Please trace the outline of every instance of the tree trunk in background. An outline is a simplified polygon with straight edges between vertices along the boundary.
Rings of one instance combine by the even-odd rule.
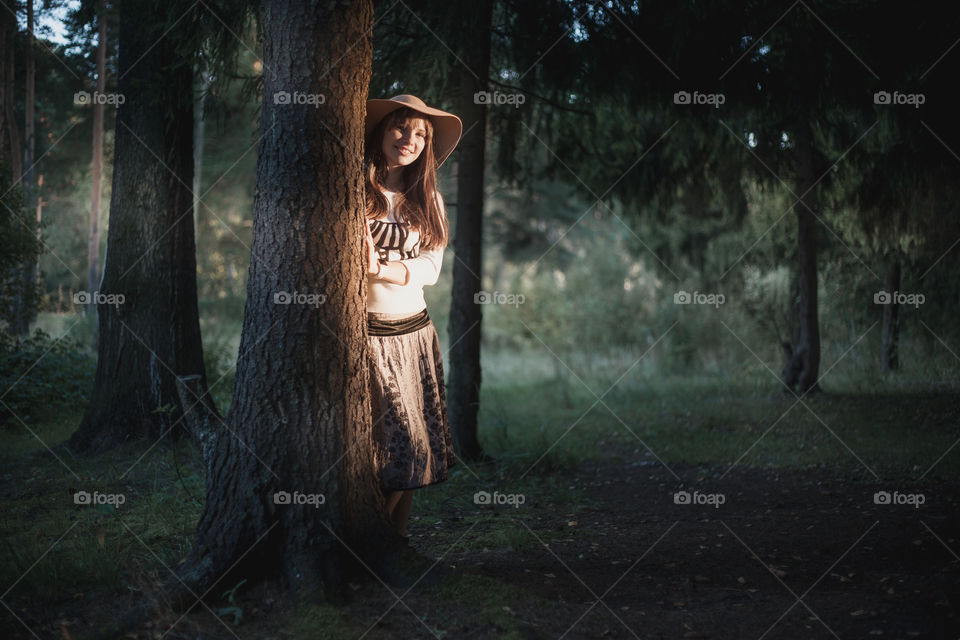
[[[481,290],[482,265],[484,164],[487,104],[474,101],[474,93],[486,90],[490,55],[491,0],[460,4],[464,14],[463,24],[472,25],[462,36],[462,63],[459,67],[459,114],[463,121],[465,134],[459,146],[456,219],[451,306],[448,329],[450,345],[450,378],[447,396],[449,417],[453,439],[459,455],[467,459],[477,459],[482,453],[477,434],[481,369],[480,361],[482,306],[475,301],[475,294]]]
[[[37,190],[33,171],[35,148],[34,136],[35,130],[34,118],[35,112],[35,69],[33,51],[34,42],[33,31],[34,27],[33,0],[26,0],[27,28],[25,47],[25,72],[24,137],[22,186],[24,197],[24,211],[27,218],[36,210],[36,196]],[[15,303],[16,309],[10,323],[10,330],[14,335],[23,336],[29,332],[29,326],[36,316],[36,260],[30,259],[21,264],[19,295]],[[23,223],[33,225],[29,219],[25,219]],[[33,229],[39,234],[39,224]]]
[[[891,298],[889,303],[883,305],[882,337],[882,361],[881,368],[883,372],[899,369],[899,355],[898,351],[899,335],[899,306],[896,300],[895,293],[899,290],[901,277],[900,259],[894,259],[890,265],[885,278],[884,290],[890,294]]]
[[[10,138],[9,130],[14,124],[12,120],[8,119],[8,105],[13,99],[12,89],[8,90],[7,75],[8,60],[12,59],[16,34],[16,23],[15,18],[8,10],[6,0],[0,0],[3,9],[0,13],[0,167],[6,168],[13,151],[7,142]],[[0,184],[6,183],[4,178],[0,176]],[[17,176],[13,175],[10,182],[16,180]]]
[[[88,292],[96,292],[99,287],[99,220],[101,205],[103,145],[103,123],[104,103],[97,101],[93,101],[92,183],[91,190],[91,205],[89,223],[88,252]],[[97,5],[99,22],[97,56],[97,75],[96,92],[102,96],[105,91],[106,25],[106,13],[104,1],[100,0]],[[96,306],[92,299],[87,307],[87,314],[96,314]]]
[[[11,187],[17,184],[23,177],[23,169],[22,165],[23,151],[14,109],[15,95],[15,53],[18,30],[16,15],[16,3],[12,0],[3,0],[5,28],[7,44],[5,49],[6,59],[6,65],[4,81],[4,105],[6,129],[10,147],[10,165],[12,176]]]
[[[814,169],[813,146],[809,127],[804,120],[799,127],[796,135],[797,171],[797,194],[802,199],[794,206],[797,219],[797,288],[794,303],[794,329],[791,343],[788,350],[788,361],[783,370],[783,382],[799,395],[820,391],[818,381],[820,358],[820,342],[818,317],[817,266],[817,229],[815,188],[811,188],[818,177]]]
[[[193,178],[194,228],[195,239],[199,246],[199,237],[201,210],[202,169],[205,138],[205,130],[204,107],[206,94],[210,87],[209,74],[205,62],[201,60],[197,73],[197,86],[195,95],[194,112],[194,174]]]
[[[161,39],[163,20],[155,3],[145,0],[124,0],[120,6],[118,93],[124,97],[117,115],[110,221],[100,294],[124,296],[120,304],[100,303],[98,365],[90,401],[78,430],[71,437],[69,447],[79,452],[100,452],[131,438],[146,437],[152,440],[185,432],[179,420],[183,414],[177,391],[176,376],[201,375],[200,389],[207,390],[198,317],[195,254],[190,186],[192,175],[192,70],[170,33]]]
[[[23,161],[25,152],[21,143],[21,134],[15,113],[15,51],[20,45],[17,18],[17,3],[12,0],[0,0],[0,75],[0,169],[5,173],[0,178],[0,200],[0,219],[6,252],[0,256],[0,321],[4,322],[12,334],[25,335],[29,326],[29,314],[33,308],[33,292],[36,287],[28,286],[27,277],[32,276],[39,249],[32,212],[24,206]]]
[[[33,50],[34,43],[33,28],[33,0],[26,0],[27,25],[26,40],[24,54],[25,76],[24,135],[24,167],[23,182],[25,207],[29,210],[33,208],[33,199],[35,191],[35,185],[33,181],[33,167],[35,148],[34,136],[35,132],[35,68]]]
[[[36,140],[35,123],[36,101],[35,87],[36,71],[34,52],[35,41],[34,32],[35,25],[33,0],[26,0],[27,22],[27,34],[25,52],[25,111],[24,190],[25,215],[30,215],[35,211],[35,235],[40,238],[41,213],[37,179],[34,167],[36,160]],[[23,264],[24,279],[22,304],[20,319],[23,335],[28,334],[30,324],[36,320],[38,304],[37,295],[38,269],[39,254]]]
[[[313,595],[323,586],[328,597],[338,597],[342,583],[341,562],[355,553],[377,565],[377,554],[387,554],[398,541],[387,515],[372,457],[372,424],[368,382],[366,319],[367,280],[363,263],[365,202],[362,179],[363,121],[371,71],[373,7],[369,0],[330,10],[324,1],[266,0],[262,6],[264,78],[251,254],[238,366],[228,427],[216,436],[205,504],[194,546],[180,573],[185,583],[220,593],[240,575],[255,580],[280,574],[295,591]],[[323,105],[275,103],[276,92],[325,96]],[[319,508],[293,501],[294,492],[325,496]],[[280,292],[320,298],[276,302]],[[290,503],[278,502],[273,494],[287,491]]]

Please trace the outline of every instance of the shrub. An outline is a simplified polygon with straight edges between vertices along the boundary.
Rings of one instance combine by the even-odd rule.
[[[60,407],[85,402],[93,381],[96,363],[84,350],[79,341],[68,337],[54,338],[38,328],[33,334],[24,339],[18,339],[5,330],[0,330],[0,401],[0,424],[6,426],[23,421],[29,424],[37,410]]]

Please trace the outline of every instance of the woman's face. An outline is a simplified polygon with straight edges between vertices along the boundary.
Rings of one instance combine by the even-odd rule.
[[[421,154],[425,146],[427,133],[425,120],[418,118],[409,118],[390,127],[385,131],[382,146],[382,151],[390,168],[407,166],[413,163]]]

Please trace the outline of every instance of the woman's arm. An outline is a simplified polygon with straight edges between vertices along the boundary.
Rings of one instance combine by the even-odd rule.
[[[409,278],[409,271],[402,261],[387,261],[389,262],[381,263],[380,273],[374,277],[379,280],[399,285],[404,285],[408,284]]]
[[[437,284],[442,263],[443,248],[435,248],[430,250],[422,251],[418,257],[381,263],[380,272],[376,278],[393,284],[402,285],[427,286]]]
[[[442,264],[443,249],[438,246],[429,250],[421,251],[418,257],[406,259],[399,261],[402,265],[406,267],[409,273],[408,281],[402,284],[406,284],[410,283],[419,286],[427,286],[436,284]]]

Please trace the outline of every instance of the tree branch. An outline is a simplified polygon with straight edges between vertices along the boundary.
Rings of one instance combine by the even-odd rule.
[[[488,82],[504,88],[511,89],[522,93],[526,95],[537,99],[557,109],[588,116],[595,119],[595,114],[591,111],[587,111],[573,108],[563,105],[543,96],[534,93],[527,90],[500,82],[488,77]]]

